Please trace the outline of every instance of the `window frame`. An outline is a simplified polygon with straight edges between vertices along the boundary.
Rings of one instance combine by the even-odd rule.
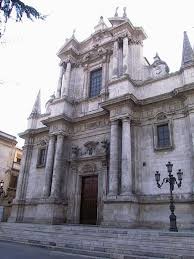
[[[103,75],[102,66],[98,67],[97,67],[89,71],[89,83],[88,92],[88,96],[90,99],[98,97],[101,93],[103,80]],[[91,97],[91,91],[92,87],[91,89],[92,75],[94,73],[99,71],[101,71],[101,82],[99,90],[99,93],[95,95],[92,95]]]
[[[153,128],[153,132],[154,146],[154,150],[156,151],[160,151],[172,149],[174,148],[173,135],[173,128],[172,121],[168,119],[167,119],[154,123]],[[168,126],[169,136],[169,145],[163,146],[159,145],[159,144],[158,127],[163,126],[166,125]]]
[[[46,163],[47,155],[47,146],[45,145],[46,146],[39,147],[38,151],[37,162],[36,167],[38,168],[45,167]],[[45,150],[45,153],[44,158],[45,158],[43,162],[42,164],[40,158],[41,160],[41,154],[42,150]]]

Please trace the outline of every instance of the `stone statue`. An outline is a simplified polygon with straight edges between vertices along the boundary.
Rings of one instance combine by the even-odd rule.
[[[123,7],[123,18],[127,17],[126,8],[127,7]]]
[[[114,17],[118,17],[118,8],[120,7],[116,7],[115,13]]]

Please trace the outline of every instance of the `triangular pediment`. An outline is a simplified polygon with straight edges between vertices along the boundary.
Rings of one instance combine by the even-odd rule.
[[[70,38],[72,39],[67,40],[64,45],[60,48],[57,54],[59,56],[68,51],[71,50],[77,54],[79,54],[79,47],[80,43],[74,38]]]

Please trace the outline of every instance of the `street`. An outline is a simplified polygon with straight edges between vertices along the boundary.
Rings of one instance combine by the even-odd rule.
[[[28,245],[12,243],[0,242],[0,259],[63,259],[82,259],[91,258],[91,255],[90,257],[78,255],[73,255],[62,253],[64,252],[50,250],[45,248],[41,248],[33,246],[28,246]]]

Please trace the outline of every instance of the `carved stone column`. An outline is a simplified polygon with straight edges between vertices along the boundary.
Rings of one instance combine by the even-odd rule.
[[[130,195],[132,192],[132,178],[131,151],[131,138],[130,119],[128,118],[124,118],[122,121],[122,151],[121,170],[121,195]]]
[[[46,198],[50,196],[51,186],[53,170],[54,161],[55,147],[56,136],[54,135],[50,135],[50,138],[48,147],[47,156],[45,172],[45,180],[43,190],[43,197]]]
[[[65,73],[63,78],[62,89],[62,96],[68,96],[69,85],[70,81],[71,69],[71,65],[70,60],[67,64]]]
[[[110,148],[110,161],[109,186],[109,191],[108,195],[111,196],[116,196],[118,193],[118,178],[119,160],[118,154],[119,144],[119,132],[118,120],[116,120],[111,122],[111,129]]]
[[[64,68],[62,64],[60,68],[60,73],[59,77],[57,90],[56,97],[56,98],[60,98],[62,93],[61,94],[62,87],[62,83],[64,72]]]
[[[118,41],[117,39],[114,43],[113,54],[113,61],[112,59],[113,64],[112,77],[113,79],[118,77],[118,52],[119,44],[118,46]]]
[[[64,141],[64,135],[62,134],[58,134],[57,137],[56,147],[54,163],[53,173],[52,182],[51,193],[51,197],[56,198],[60,198],[61,190],[61,183],[62,173],[63,159]]]
[[[123,73],[124,75],[128,75],[129,73],[129,46],[128,37],[124,37],[126,38],[123,38]]]

